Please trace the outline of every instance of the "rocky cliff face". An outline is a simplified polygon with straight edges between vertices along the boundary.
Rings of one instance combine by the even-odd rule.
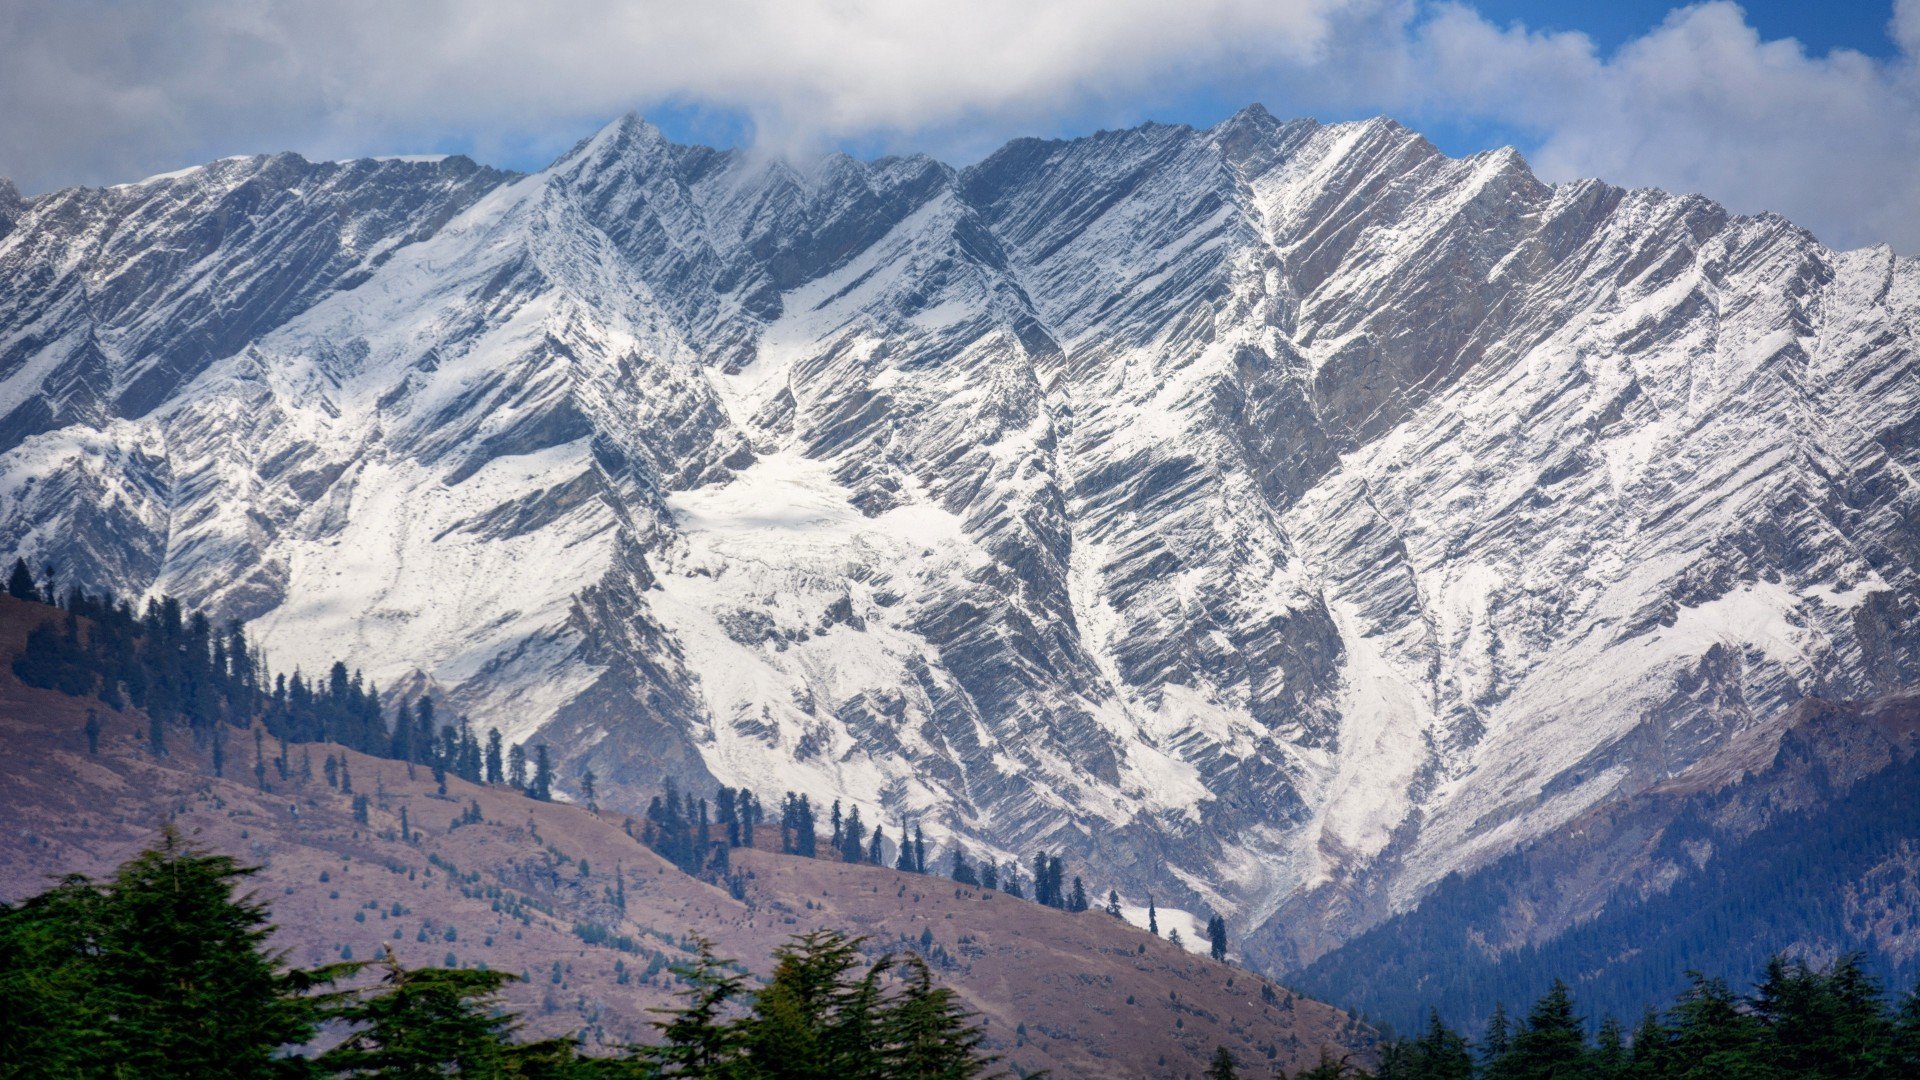
[[[0,539],[90,584],[165,591],[251,621],[277,670],[355,657],[383,687],[435,687],[478,722],[561,750],[563,782],[587,765],[635,795],[666,774],[853,799],[874,816],[1009,853],[1062,845],[1123,889],[1231,912],[1241,934],[1269,926],[1277,963],[1311,956],[1412,901],[1447,871],[1481,864],[1609,799],[1647,788],[1802,696],[1871,697],[1920,678],[1920,265],[1881,249],[1834,253],[1783,219],[1736,217],[1700,198],[1537,180],[1510,150],[1452,160],[1395,123],[1279,122],[1255,107],[1208,131],[1154,125],[1064,142],[1021,140],[961,172],[924,158],[790,164],[671,143],[639,120],[621,119],[531,177],[446,161],[310,164],[289,156],[233,160],[127,187],[0,200]]]

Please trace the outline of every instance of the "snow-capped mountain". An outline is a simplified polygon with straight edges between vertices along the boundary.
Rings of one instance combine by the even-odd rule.
[[[384,689],[434,687],[481,725],[555,746],[567,782],[586,764],[632,799],[666,776],[808,792],[1010,855],[1063,846],[1099,886],[1222,911],[1309,957],[1468,868],[1668,774],[1806,694],[1865,698],[1920,680],[1920,265],[1882,248],[1836,253],[1779,217],[1740,218],[1699,197],[1539,181],[1511,150],[1453,160],[1396,123],[1279,122],[1255,106],[1210,130],[1154,125],[1067,141],[1020,140],[964,171],[921,157],[791,163],[671,143],[637,118],[618,120],[536,175],[503,174],[460,159],[309,163],[291,155],[234,159],[126,186],[0,201],[0,539],[83,583],[172,593],[251,623],[276,670],[350,658]]]

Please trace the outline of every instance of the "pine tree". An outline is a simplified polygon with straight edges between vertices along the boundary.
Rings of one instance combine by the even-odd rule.
[[[1473,1080],[1474,1064],[1465,1038],[1444,1024],[1437,1011],[1430,1009],[1427,1028],[1420,1038],[1405,1049],[1403,1075],[1422,1080]]]
[[[1625,1035],[1619,1022],[1609,1015],[1602,1023],[1597,1034],[1589,1065],[1594,1080],[1625,1080],[1631,1068],[1631,1060],[1627,1049]]]
[[[1237,1064],[1232,1054],[1225,1045],[1218,1045],[1204,1076],[1209,1080],[1234,1080],[1238,1077]]]
[[[306,997],[305,991],[344,972],[339,967],[308,973],[288,972],[281,956],[266,949],[272,931],[264,905],[235,893],[256,868],[191,847],[169,828],[156,846],[120,867],[109,887],[98,931],[99,979],[109,1004],[98,1036],[126,1075],[149,1077],[235,1077],[269,1075],[281,1070],[274,1053],[283,1045],[301,1043],[313,1035],[321,1018],[321,1002]]]
[[[1481,1067],[1491,1076],[1495,1073],[1511,1049],[1511,1036],[1509,1020],[1503,1002],[1497,1001],[1480,1043],[1479,1051]]]
[[[1671,1055],[1671,1032],[1666,1028],[1657,1011],[1651,1004],[1645,1008],[1641,1021],[1635,1029],[1630,1048],[1630,1075],[1648,1077],[1660,1077],[1666,1074]]]
[[[26,561],[22,558],[17,558],[10,575],[7,588],[9,595],[17,599],[40,603],[42,597]]]
[[[1750,1007],[1766,1028],[1766,1059],[1776,1068],[1796,1077],[1872,1077],[1886,1071],[1894,1029],[1886,1013],[1884,995],[1876,981],[1866,974],[1856,953],[1837,958],[1826,972],[1816,971],[1803,961],[1789,962],[1777,955],[1769,961]]]
[[[1902,998],[1893,1020],[1893,1031],[1890,1041],[1890,1063],[1899,1075],[1920,1075],[1920,985],[1916,987]]]
[[[946,1078],[957,1080],[984,1075],[996,1059],[981,1054],[984,1033],[977,1029],[951,989],[933,986],[929,966],[918,956],[910,954],[905,959],[905,988],[897,1001],[883,1013],[878,1042],[883,1049],[878,1073],[887,1077]]]
[[[864,858],[866,833],[859,808],[856,804],[851,810],[845,822],[844,833],[839,849],[839,853],[843,861],[850,863],[858,863]]]
[[[490,727],[487,734],[485,756],[485,782],[494,785],[501,784],[504,780],[502,740],[501,734],[497,728]]]
[[[1116,890],[1110,889],[1105,911],[1109,915],[1117,919],[1123,918],[1120,901]]]
[[[0,1018],[0,1074],[23,1077],[110,1075],[120,1048],[102,1038],[116,1005],[101,977],[98,943],[109,917],[107,893],[99,886],[77,875],[16,905],[0,905]]]
[[[1210,917],[1207,926],[1207,930],[1210,946],[1210,956],[1216,961],[1224,962],[1227,957],[1228,948],[1227,941],[1227,926],[1223,917],[1216,914]]]
[[[734,963],[717,958],[710,940],[695,936],[696,958],[692,963],[674,966],[672,970],[687,986],[682,1007],[660,1010],[665,1018],[652,1025],[663,1034],[661,1043],[645,1051],[645,1059],[667,1076],[708,1077],[724,1076],[739,1065],[739,1056],[745,1045],[745,1034],[740,1025],[721,1021],[721,1012],[742,993],[746,980]]]
[[[889,958],[876,963],[862,978],[854,975],[860,941],[831,931],[817,931],[800,935],[778,950],[772,978],[754,996],[753,1013],[743,1030],[747,1059],[767,1075],[837,1077],[878,1077],[878,1063],[873,1052],[878,1036],[880,979],[890,965]]]
[[[1728,989],[1724,981],[1689,972],[1690,986],[1670,1012],[1666,1023],[1671,1032],[1668,1042],[1669,1060],[1685,1063],[1686,1074],[1738,1080],[1773,1076],[1773,1071],[1765,1059],[1765,1029],[1758,1019],[1743,1009],[1741,1000]]]
[[[89,708],[86,713],[86,720],[83,730],[90,755],[97,755],[99,750],[99,738],[101,731],[101,727],[96,710]]]
[[[1010,897],[1017,899],[1023,898],[1023,891],[1020,881],[1019,867],[1017,861],[1009,860],[1001,866],[998,888],[1001,892]]]
[[[1157,910],[1153,896],[1149,892],[1148,897],[1148,927],[1149,933],[1155,936],[1159,936],[1159,927],[1157,919]]]
[[[534,751],[533,778],[527,789],[528,796],[540,801],[551,801],[552,769],[547,748],[544,743],[535,744]]]
[[[390,1078],[423,1078],[449,1076],[505,1076],[517,1058],[553,1050],[551,1043],[536,1047],[514,1047],[511,1037],[519,1022],[495,1009],[501,986],[517,977],[498,971],[442,968],[404,969],[387,949],[379,965],[384,969],[379,990],[340,1010],[339,1018],[357,1029],[345,1041],[320,1056],[319,1065],[339,1075]]]
[[[508,777],[510,785],[523,791],[527,789],[527,764],[525,750],[522,744],[516,743],[508,750]]]
[[[966,856],[964,847],[956,842],[952,850],[950,877],[957,883],[968,886],[978,886],[979,878]]]
[[[1511,1049],[1496,1070],[1497,1075],[1515,1080],[1552,1080],[1575,1075],[1585,1060],[1587,1051],[1582,1021],[1576,1016],[1569,988],[1557,978],[1547,993],[1534,1007],[1520,1032],[1513,1037]]]
[[[596,791],[595,792],[596,778],[592,769],[588,767],[583,770],[580,783],[581,794],[589,811],[597,812]],[[702,799],[703,813],[705,804]]]
[[[1076,875],[1072,881],[1072,887],[1067,900],[1066,906],[1067,910],[1075,913],[1087,911],[1090,905],[1082,879]]]

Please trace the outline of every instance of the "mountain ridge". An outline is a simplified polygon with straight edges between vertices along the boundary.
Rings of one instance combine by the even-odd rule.
[[[1233,913],[1238,932],[1278,934],[1278,956],[1307,958],[1414,901],[1429,886],[1649,783],[1804,695],[1871,697],[1920,675],[1913,567],[1920,396],[1913,391],[1920,270],[1885,251],[1831,252],[1779,218],[1733,216],[1700,198],[1538,180],[1512,152],[1453,159],[1390,120],[1326,126],[1249,109],[1208,130],[1156,125],[1070,140],[1018,140],[966,170],[920,158],[827,160],[808,171],[673,143],[623,117],[536,175],[467,173],[468,164],[388,163],[427,189],[389,204],[373,241],[344,244],[288,203],[203,191],[209,220],[277,221],[342,267],[330,285],[236,320],[245,342],[142,415],[123,417],[217,346],[149,337],[132,303],[127,326],[88,323],[46,247],[65,224],[39,196],[0,243],[0,395],[13,395],[0,454],[0,537],[90,585],[171,591],[253,622],[277,663],[348,654],[392,658],[381,684],[435,685],[476,718],[563,748],[566,779],[590,763],[617,795],[671,775],[836,794],[1010,855],[1044,843],[1106,861],[1128,884]],[[233,231],[229,266],[277,260],[281,236]]]

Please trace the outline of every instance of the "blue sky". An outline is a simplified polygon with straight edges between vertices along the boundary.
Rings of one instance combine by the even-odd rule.
[[[1900,252],[1920,252],[1920,0],[1839,3],[1477,0],[552,0],[537,6],[513,0],[335,0],[325,5],[262,5],[253,0],[63,0],[0,0],[0,171],[31,193],[69,184],[118,182],[231,154],[291,149],[318,158],[441,151],[520,169],[537,168],[623,111],[644,114],[674,138],[798,157],[838,148],[864,156],[920,150],[963,165],[1017,135],[1062,136],[1156,120],[1206,126],[1257,100],[1279,115],[1338,120],[1385,114],[1414,126],[1451,154],[1516,144],[1549,181],[1594,175],[1620,184],[1703,192],[1741,212],[1780,211],[1841,247],[1891,241]]]
[[[1741,5],[1748,22],[1766,39],[1793,38],[1815,54],[1846,48],[1883,60],[1898,53],[1888,27],[1893,13],[1891,0],[1836,0],[1745,0]],[[1495,24],[1520,23],[1537,30],[1581,32],[1605,55],[1657,28],[1680,5],[1667,0],[1615,0],[1611,3],[1573,0],[1471,0],[1464,4]],[[1180,87],[1177,93],[1143,95],[1133,103],[1137,119],[1209,127],[1255,99],[1267,102],[1281,115],[1291,115],[1282,96],[1263,92],[1258,79]],[[640,111],[676,141],[716,145],[740,145],[753,142],[752,124],[741,111],[662,101]],[[1421,132],[1447,153],[1464,154],[1505,145],[1529,146],[1534,134],[1515,125],[1437,112],[1419,124]],[[1098,118],[1060,117],[1032,133],[1068,137],[1097,129],[1112,118],[1104,109]],[[837,139],[836,147],[864,157],[904,148],[897,136]],[[528,146],[499,163],[515,168],[535,170],[550,160],[543,147]],[[1361,106],[1322,115],[1322,119],[1352,119],[1374,115],[1378,110]],[[456,139],[443,148],[465,152],[473,147]]]

